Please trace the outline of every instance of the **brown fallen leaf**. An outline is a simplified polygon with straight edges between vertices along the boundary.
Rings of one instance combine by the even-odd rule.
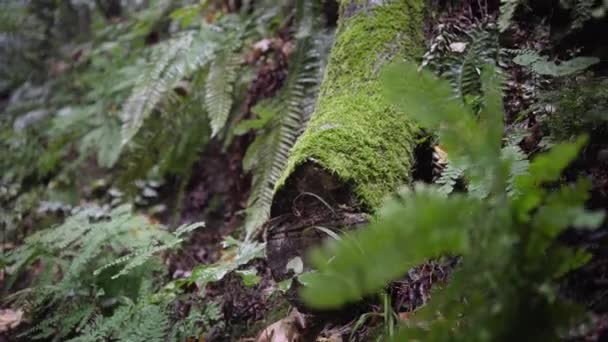
[[[323,337],[317,338],[316,342],[343,342],[343,339],[341,335],[339,334],[333,334],[328,337]]]
[[[441,165],[447,165],[448,161],[448,155],[446,151],[440,146],[438,145],[434,145],[436,146],[433,146],[434,159],[436,159],[436,163],[440,164]]]
[[[301,341],[301,337],[306,324],[303,316],[296,309],[292,309],[288,316],[270,325],[261,332],[257,339],[257,342],[297,342]]]
[[[406,321],[410,319],[410,313],[408,312],[400,312],[399,315],[399,319],[402,321]]]
[[[23,311],[20,309],[15,310],[9,309],[2,309],[0,312],[0,333],[16,328],[20,324],[22,320],[23,315]]]

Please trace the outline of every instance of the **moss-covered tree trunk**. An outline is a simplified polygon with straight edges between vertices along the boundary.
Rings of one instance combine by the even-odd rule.
[[[292,150],[286,170],[277,185],[267,232],[267,252],[270,265],[277,280],[286,279],[299,269],[299,257],[305,262],[303,255],[307,248],[332,234],[330,230],[343,229],[365,223],[367,215],[377,209],[384,197],[411,180],[416,133],[415,124],[406,116],[395,111],[383,100],[379,75],[382,66],[393,60],[420,58],[423,50],[423,0],[343,0],[341,4],[339,28],[322,83],[316,109],[307,128]]]

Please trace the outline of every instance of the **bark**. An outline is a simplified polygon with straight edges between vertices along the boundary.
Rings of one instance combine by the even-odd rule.
[[[397,112],[383,100],[378,75],[381,67],[392,60],[415,59],[421,56],[424,48],[423,31],[423,0],[366,0],[348,0],[341,3],[338,33],[322,83],[316,109],[307,128],[292,150],[286,170],[277,185],[267,232],[267,256],[275,279],[279,281],[289,278],[293,273],[286,265],[299,256],[307,269],[304,251],[329,235],[328,229],[335,230],[349,229],[367,222],[367,216],[377,209],[385,196],[411,180],[417,126],[406,116]]]

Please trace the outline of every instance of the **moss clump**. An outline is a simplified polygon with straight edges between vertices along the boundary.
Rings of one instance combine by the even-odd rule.
[[[280,189],[288,178],[299,165],[311,160],[337,176],[340,180],[353,184],[355,193],[362,206],[373,209],[377,207],[385,196],[400,185],[409,181],[412,168],[416,126],[410,119],[394,110],[382,97],[378,72],[385,63],[397,59],[412,59],[420,57],[423,51],[423,0],[398,0],[385,5],[363,8],[353,15],[342,19],[321,88],[316,110],[306,130],[294,147],[285,171],[275,190]],[[342,3],[343,8],[348,4]]]

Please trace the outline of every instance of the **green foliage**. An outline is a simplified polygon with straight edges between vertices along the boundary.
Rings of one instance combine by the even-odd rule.
[[[205,104],[211,123],[212,135],[216,135],[225,126],[232,104],[234,83],[237,77],[240,64],[240,53],[244,41],[251,38],[255,33],[255,18],[242,20],[238,17],[227,16],[216,24],[202,25],[201,29],[185,31],[155,47],[146,70],[138,81],[120,114],[123,123],[122,136],[122,145],[127,144],[137,133],[142,126],[144,121],[157,107],[163,101],[171,97],[171,92],[183,79],[199,77],[207,73]]]
[[[399,278],[411,267],[441,255],[462,255],[463,263],[455,272],[450,281],[399,335],[399,339],[483,341],[508,340],[523,338],[537,340],[555,340],[559,330],[571,322],[577,311],[557,296],[554,280],[587,260],[586,254],[555,243],[555,239],[566,227],[595,228],[604,220],[603,213],[585,211],[584,206],[589,188],[588,182],[580,181],[573,186],[567,184],[553,189],[547,186],[560,180],[561,171],[575,158],[585,142],[585,138],[557,145],[547,153],[536,157],[523,174],[517,164],[518,152],[501,153],[503,115],[499,88],[500,78],[487,66],[482,73],[484,100],[478,121],[472,111],[452,96],[449,83],[438,79],[428,72],[419,73],[414,64],[390,65],[384,72],[385,91],[389,100],[414,117],[424,127],[437,132],[442,145],[453,160],[466,161],[465,175],[468,181],[485,183],[487,191],[482,198],[473,194],[455,194],[447,197],[435,187],[417,184],[387,202],[374,222],[368,227],[327,243],[324,248],[316,250],[309,256],[318,271],[309,275],[301,295],[312,307],[333,308],[378,292],[391,280]],[[512,174],[518,175],[510,182]]]
[[[173,327],[171,336],[173,341],[183,341],[199,332],[208,332],[213,328],[217,328],[225,324],[222,320],[223,317],[222,312],[221,305],[215,302],[206,301],[204,307],[196,306],[191,307],[189,314],[175,326]]]
[[[601,3],[598,6],[598,1],[590,0],[560,0],[560,4],[562,7],[570,10],[571,24],[571,29],[575,30],[581,28],[588,21],[594,18],[600,18],[604,16],[607,5],[605,2]]]
[[[228,119],[233,99],[233,85],[238,75],[238,69],[240,62],[240,56],[232,51],[228,51],[218,55],[211,64],[206,85],[206,94],[205,101],[207,110],[211,119],[212,136],[218,134],[225,125]]]
[[[327,38],[327,34],[317,33],[317,34],[297,39],[296,50],[290,58],[289,65],[288,77],[279,95],[271,100],[257,105],[254,109],[259,118],[241,122],[236,128],[237,132],[243,133],[251,129],[256,129],[258,133],[255,140],[248,149],[244,162],[244,170],[255,170],[251,194],[249,199],[245,227],[248,239],[259,235],[261,226],[269,216],[276,183],[281,176],[286,164],[291,149],[304,128],[312,112],[321,74],[321,64],[324,57],[321,48]]]
[[[43,41],[43,24],[35,17],[27,15],[27,7],[25,1],[15,0],[7,0],[0,3],[0,91],[5,91],[12,86],[26,80],[32,72],[40,69],[40,64],[37,60],[39,56],[34,50]]]
[[[507,189],[509,196],[514,195],[514,181],[519,176],[527,173],[529,163],[526,155],[518,145],[524,137],[516,132],[508,136],[504,140],[504,145],[501,149],[500,154],[501,160],[510,164],[509,175]],[[471,173],[471,166],[466,158],[455,162],[448,160],[448,164],[441,172],[440,176],[435,182],[439,187],[439,191],[447,195],[453,192],[458,182],[463,182],[465,174]],[[481,198],[486,197],[490,191],[489,184],[483,179],[474,179],[466,184],[466,188],[469,194]]]
[[[188,31],[166,41],[154,49],[148,70],[142,74],[130,96],[124,105],[120,115],[122,122],[122,145],[128,143],[135,135],[141,127],[145,119],[154,110],[157,105],[181,80],[190,75],[209,62],[216,47],[215,41],[208,39],[211,34],[211,29],[198,31]]]
[[[557,77],[571,75],[582,71],[595,64],[599,63],[599,59],[594,57],[577,57],[557,64],[546,57],[540,55],[534,51],[526,50],[514,58],[515,63],[522,66],[529,67],[531,70],[540,75],[551,76]]]
[[[145,216],[133,214],[129,205],[123,205],[107,213],[96,207],[86,207],[67,219],[63,224],[37,232],[26,239],[23,245],[9,252],[6,257],[8,278],[5,290],[9,290],[20,276],[26,275],[32,265],[40,265],[40,274],[34,278],[30,286],[11,295],[10,301],[27,307],[29,315],[39,323],[26,334],[32,338],[43,338],[52,337],[56,340],[61,340],[83,327],[92,317],[96,317],[96,324],[102,327],[113,324],[125,324],[124,319],[117,316],[120,312],[140,313],[139,309],[131,308],[136,300],[150,288],[151,282],[150,275],[159,270],[159,252],[175,247],[181,243],[184,235],[203,225],[196,224],[179,227],[172,235],[159,225],[152,224]],[[125,330],[114,327],[94,330],[96,334],[105,334],[106,330]],[[112,317],[101,317],[101,312],[116,309]],[[140,317],[127,324],[148,324]],[[152,314],[156,309],[150,308]]]
[[[238,269],[239,267],[248,263],[254,259],[264,257],[265,243],[261,243],[246,241],[242,242],[229,237],[224,242],[225,249],[222,259],[215,263],[210,265],[201,265],[195,268],[189,278],[185,282],[189,284],[196,283],[199,289],[204,289],[207,284],[221,280],[227,274]],[[252,281],[251,277],[256,276],[250,272],[242,277],[245,282]]]
[[[498,65],[500,60],[504,58],[504,52],[499,46],[497,29],[488,25],[477,25],[460,34],[448,31],[440,33],[430,50],[425,54],[422,65],[428,68],[441,77],[450,81],[455,94],[467,105],[474,105],[478,97],[482,95],[479,65],[488,64]]]
[[[550,137],[554,140],[568,140],[575,136],[584,132],[589,132],[594,135],[603,135],[608,128],[607,124],[608,94],[604,89],[608,83],[607,79],[586,77],[566,78],[557,82],[554,90],[547,91],[541,94],[539,101],[550,109],[542,118],[542,122],[547,129]]]
[[[78,337],[66,340],[72,342],[94,342],[102,340],[135,341],[133,342],[156,341],[158,342],[165,341],[170,330],[170,323],[167,311],[163,306],[155,304],[145,303],[135,303],[128,299],[123,298],[123,303],[115,309],[111,316],[105,316],[99,315],[90,323],[80,329],[81,332]]]
[[[498,21],[499,30],[502,32],[506,31],[511,25],[516,11],[521,4],[522,0],[501,0],[500,11],[500,15]]]

